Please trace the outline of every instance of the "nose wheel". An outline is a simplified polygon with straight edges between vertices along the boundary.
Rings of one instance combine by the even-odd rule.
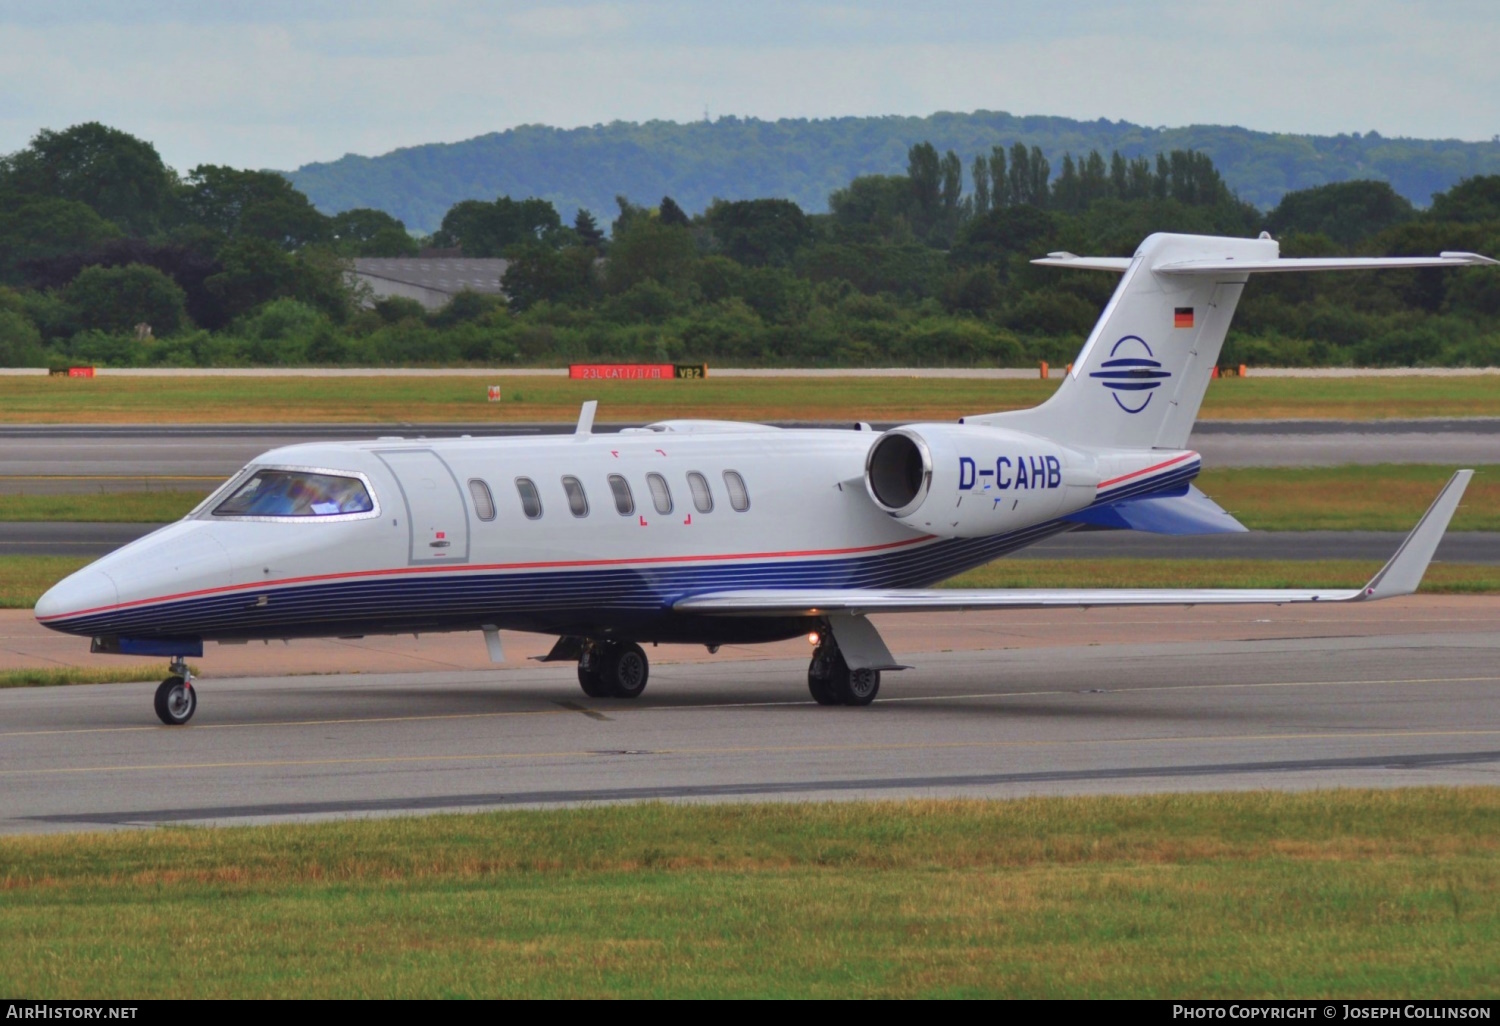
[[[166,725],[177,726],[186,724],[195,713],[197,702],[196,691],[192,684],[193,677],[184,660],[180,658],[173,660],[169,668],[170,676],[161,682],[155,694],[154,705],[157,716]]]
[[[592,698],[636,698],[644,691],[649,677],[649,661],[643,649],[638,644],[617,642],[589,642],[581,653],[578,665],[578,679],[585,694]]]

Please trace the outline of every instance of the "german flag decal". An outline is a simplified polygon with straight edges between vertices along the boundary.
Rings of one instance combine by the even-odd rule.
[[[1190,307],[1176,307],[1174,310],[1174,328],[1190,328],[1194,327],[1194,308]]]

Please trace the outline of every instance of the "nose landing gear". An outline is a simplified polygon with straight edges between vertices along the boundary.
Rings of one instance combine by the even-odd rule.
[[[154,705],[156,713],[164,724],[174,726],[186,724],[195,713],[197,703],[196,692],[192,685],[193,677],[183,657],[175,657],[169,666],[169,677],[162,681],[155,694]]]
[[[585,694],[592,698],[636,698],[644,691],[649,675],[649,662],[643,649],[635,643],[608,641],[591,641],[585,644],[578,663],[578,679]]]

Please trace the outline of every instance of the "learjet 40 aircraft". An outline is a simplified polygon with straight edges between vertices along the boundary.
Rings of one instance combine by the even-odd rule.
[[[1275,240],[1155,234],[1128,259],[1053,253],[1035,264],[1122,274],[1121,281],[1060,387],[1038,408],[888,429],[786,430],[760,424],[681,420],[605,434],[592,434],[594,403],[585,404],[575,434],[539,438],[381,439],[288,446],[258,457],[186,517],[95,562],[51,588],[36,605],[35,617],[51,629],[92,638],[92,651],[170,657],[170,674],[157,691],[155,710],[166,724],[186,724],[198,701],[185,659],[202,656],[204,642],[480,630],[499,662],[501,628],[558,636],[547,660],[576,660],[580,685],[593,698],[634,698],[648,683],[644,642],[721,644],[774,641],[808,633],[816,644],[807,675],[811,695],[820,704],[866,705],[876,697],[883,671],[902,669],[866,615],[890,611],[950,612],[970,609],[1366,601],[1414,592],[1473,472],[1459,470],[1388,564],[1362,588],[1347,590],[1056,589],[928,590],[934,584],[1044,538],[1077,529],[1130,529],[1176,535],[1245,530],[1192,485],[1201,461],[1186,445],[1238,299],[1251,273],[1460,267],[1498,262],[1472,253],[1443,253],[1437,257],[1281,259]]]

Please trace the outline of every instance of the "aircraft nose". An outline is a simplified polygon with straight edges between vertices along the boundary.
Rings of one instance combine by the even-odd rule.
[[[85,568],[58,582],[39,599],[34,610],[34,617],[45,625],[59,618],[114,605],[119,602],[118,589],[114,580],[102,571],[91,568]]]

